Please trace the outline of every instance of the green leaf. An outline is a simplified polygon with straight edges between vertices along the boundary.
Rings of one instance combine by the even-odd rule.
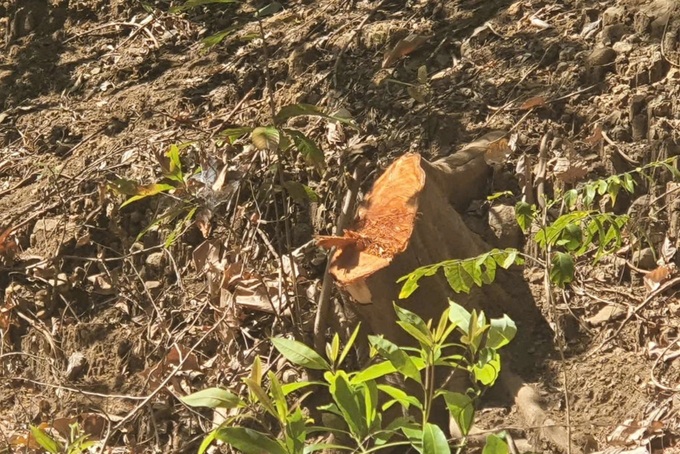
[[[567,250],[571,251],[575,251],[581,247],[582,236],[582,232],[581,227],[578,223],[573,223],[568,225],[561,231],[561,239],[558,245],[564,246]]]
[[[301,202],[317,202],[319,199],[318,195],[308,186],[298,182],[294,181],[287,181],[282,184],[286,190],[291,198],[296,201]]]
[[[187,0],[183,5],[171,8],[168,10],[172,13],[182,12],[199,6],[210,4],[223,4],[238,3],[240,0]]]
[[[516,336],[517,328],[513,320],[506,315],[501,318],[491,319],[486,341],[485,346],[494,349],[499,349],[508,344]]]
[[[513,195],[512,191],[504,191],[500,192],[496,192],[486,197],[488,201],[492,201],[505,196],[513,196]]]
[[[560,287],[564,287],[564,285],[573,281],[575,270],[574,260],[571,254],[559,252],[555,252],[551,260],[550,277],[551,281]]]
[[[608,182],[605,180],[600,179],[602,180],[598,180],[595,182],[597,186],[597,191],[598,195],[602,196],[605,195],[608,191]]]
[[[569,209],[570,210],[574,208],[578,199],[578,192],[575,188],[565,192],[563,196],[563,200],[568,210]]]
[[[218,429],[211,431],[203,440],[198,450],[198,454],[204,454],[208,449],[212,443],[216,438]]]
[[[180,151],[185,148],[189,144],[172,144],[166,153],[166,155],[169,159],[169,165],[168,172],[164,175],[170,179],[182,183],[184,182],[184,177],[180,157]]]
[[[404,375],[406,377],[410,378],[419,383],[421,383],[421,378],[420,373],[412,358],[396,345],[383,337],[370,335],[369,338],[371,345],[376,348],[381,355],[390,361],[397,371]]]
[[[256,355],[251,366],[250,378],[257,384],[261,386],[263,372],[262,371],[262,364],[259,355]]]
[[[445,435],[440,427],[431,423],[426,423],[423,428],[422,443],[422,454],[441,454],[450,453],[451,451]]]
[[[282,10],[283,6],[278,2],[275,1],[263,7],[256,12],[255,17],[262,18],[270,16]]]
[[[396,312],[397,316],[402,323],[402,328],[406,329],[405,326],[411,327],[421,334],[426,340],[432,340],[431,332],[424,321],[418,315],[399,306],[393,303],[394,308]],[[407,330],[407,332],[411,332]]]
[[[622,181],[622,185],[625,190],[630,194],[634,193],[635,189],[635,182],[631,174],[630,173],[626,173],[622,175],[623,180]]]
[[[463,306],[459,305],[451,300],[449,300],[450,309],[449,314],[449,320],[462,332],[467,335],[469,329],[471,318],[471,314]]]
[[[487,437],[485,445],[483,449],[482,454],[509,454],[509,448],[506,442],[502,438],[495,434],[491,434]]]
[[[175,189],[174,185],[159,183],[153,183],[155,184],[141,185],[136,186],[136,195],[131,197],[121,204],[120,209],[134,202],[150,196],[156,195],[163,192]]]
[[[324,113],[322,109],[314,105],[299,103],[301,104],[296,104],[284,106],[275,116],[275,122],[278,124],[283,124],[289,119],[300,116],[315,116],[337,121],[356,128],[353,118],[342,115]]]
[[[458,426],[461,432],[464,436],[468,435],[472,425],[475,410],[473,401],[468,395],[443,390],[438,393],[443,395],[448,409],[451,416]]]
[[[525,233],[529,231],[535,215],[535,208],[527,203],[525,202],[518,202],[515,207],[515,216],[518,223],[523,232]]]
[[[359,322],[355,328],[352,334],[348,340],[341,353],[337,364],[339,365],[342,364],[355,342],[359,332],[361,325]]]
[[[295,382],[284,384],[280,387],[286,396],[293,392],[297,391],[304,388],[315,385],[325,385],[325,382],[319,382],[313,381],[315,382],[300,381],[302,382]]]
[[[274,417],[277,418],[278,414],[273,402],[269,396],[264,390],[260,384],[258,384],[249,378],[244,378],[243,381],[247,384],[248,388],[257,401],[261,404],[264,409]]]
[[[496,275],[497,263],[495,258],[490,254],[492,253],[487,253],[485,257],[483,257],[483,262],[480,263],[480,260],[476,261],[481,270],[483,264],[483,270],[481,278],[484,284],[491,284],[494,280]]]
[[[439,343],[444,340],[447,339],[450,334],[455,328],[455,326],[449,322],[449,313],[450,309],[446,308],[442,313],[436,329],[433,334],[433,339],[435,343]]]
[[[273,454],[287,454],[285,449],[279,441],[263,433],[248,428],[238,427],[222,427],[216,431],[215,437],[219,440],[246,454],[260,454],[264,453]]]
[[[476,260],[466,260],[462,262],[463,268],[472,279],[475,284],[479,287],[483,286],[482,276],[482,272],[481,267]]]
[[[460,292],[469,293],[474,283],[473,279],[463,267],[462,261],[456,261],[445,264],[444,268],[445,276],[449,285],[455,292],[460,293]]]
[[[344,371],[339,371],[334,375],[328,371],[325,375],[329,383],[329,390],[333,399],[341,413],[352,434],[361,439],[367,434],[367,422],[364,417],[364,412],[360,403],[364,400],[362,389],[350,386],[347,375]]]
[[[596,195],[596,186],[594,183],[590,183],[586,185],[585,189],[584,204],[586,207],[590,207],[592,204]]]
[[[273,403],[278,415],[278,419],[280,423],[285,424],[286,418],[289,412],[288,409],[288,404],[286,400],[286,396],[283,391],[280,383],[278,379],[275,374],[270,370],[267,375],[270,383],[270,392],[273,399]]]
[[[240,24],[227,28],[220,31],[204,38],[200,40],[205,49],[209,49],[217,45],[222,42],[225,38],[240,28],[242,28]]]
[[[497,264],[503,268],[506,269],[515,264],[520,265],[523,263],[523,259],[519,255],[517,249],[509,248],[504,250],[496,252],[492,251],[492,252]]]
[[[60,453],[62,448],[58,442],[48,434],[40,428],[36,426],[31,425],[30,428],[31,434],[35,440],[40,446],[51,454],[56,454]]]
[[[324,154],[314,141],[299,131],[291,129],[284,129],[285,132],[292,137],[295,147],[309,165],[314,166],[316,170],[320,173],[323,169],[325,165]]]
[[[335,333],[332,339],[331,343],[326,345],[326,351],[328,360],[335,365],[338,358],[340,346],[340,341],[339,334]]]
[[[238,396],[226,390],[218,388],[208,388],[181,398],[182,402],[189,406],[194,407],[225,408],[227,409],[237,407],[241,402]]]
[[[376,379],[392,373],[395,373],[397,370],[393,364],[389,361],[382,362],[370,365],[353,376],[351,380],[353,384],[356,384],[371,380],[375,380]]]
[[[279,130],[274,127],[269,126],[267,127],[256,127],[251,133],[251,140],[257,149],[264,150],[275,151],[279,145],[281,136]]]
[[[196,212],[198,208],[196,205],[189,210],[181,221],[176,223],[173,229],[167,237],[164,242],[164,247],[169,249],[179,236],[189,227]]]
[[[232,128],[226,129],[222,131],[218,134],[219,137],[226,138],[231,145],[237,140],[243,136],[252,132],[254,128],[248,127],[238,127],[236,128]]]
[[[303,343],[289,339],[277,337],[271,339],[273,345],[284,357],[292,363],[307,368],[318,370],[330,370],[331,368],[327,361],[312,349]]]
[[[407,393],[400,389],[392,386],[379,384],[377,386],[379,390],[383,392],[389,396],[395,401],[402,405],[404,409],[408,409],[411,405],[417,408],[422,410],[422,403],[415,397],[407,394]],[[384,412],[387,409],[386,406],[382,408]]]
[[[499,354],[493,349],[487,347],[480,350],[479,355],[479,360],[473,366],[472,372],[476,380],[488,387],[493,385],[499,376],[501,367],[501,359]]]

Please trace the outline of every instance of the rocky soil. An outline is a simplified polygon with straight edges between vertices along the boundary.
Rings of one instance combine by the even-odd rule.
[[[30,423],[63,431],[74,421],[110,452],[195,452],[210,423],[210,414],[190,412],[177,398],[208,386],[224,386],[238,392],[255,354],[287,380],[298,380],[301,374],[276,358],[266,338],[289,333],[312,343],[315,306],[324,274],[325,252],[313,244],[314,234],[332,235],[352,173],[358,168],[362,195],[388,163],[407,152],[420,152],[429,159],[448,155],[492,130],[515,133],[517,146],[494,176],[494,190],[514,193],[503,202],[510,205],[521,198],[517,161],[535,162],[542,146],[548,153],[547,191],[618,173],[680,154],[680,6],[674,0],[548,1],[535,0],[291,1],[263,12],[262,31],[252,13],[267,2],[213,4],[177,12],[180,1],[10,0],[0,4],[0,165],[0,445],[5,452],[39,452],[27,432]],[[540,364],[518,371],[540,389],[555,421],[569,426],[575,448],[590,452],[677,452],[680,364],[677,359],[680,307],[676,280],[672,274],[656,289],[645,288],[643,275],[656,268],[659,257],[679,244],[679,187],[660,172],[641,182],[634,197],[620,197],[614,209],[632,216],[622,249],[594,265],[590,256],[577,264],[578,279],[543,313],[565,347]],[[295,118],[287,124],[311,137],[323,151],[323,162],[296,154],[277,156],[230,137],[223,131],[272,124],[272,112],[298,102],[353,116],[357,129],[313,117]],[[481,413],[480,428],[508,428],[517,439],[537,440],[506,401],[491,399]],[[173,164],[165,154],[175,144],[185,178],[173,191],[120,206],[130,195],[153,194]],[[543,298],[542,271],[529,265],[524,272],[540,305]],[[532,450],[553,453],[552,447],[537,443]],[[488,202],[474,208],[486,216]]]

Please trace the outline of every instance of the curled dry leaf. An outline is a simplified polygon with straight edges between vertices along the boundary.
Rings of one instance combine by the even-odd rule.
[[[16,255],[18,251],[17,243],[11,238],[11,234],[15,228],[9,227],[3,231],[0,235],[0,257],[8,262],[13,260]]]
[[[603,137],[601,125],[598,124],[593,131],[593,133],[588,137],[584,140],[589,144],[592,145],[597,145],[603,141],[604,137]]]
[[[411,34],[397,43],[392,50],[385,55],[382,65],[382,68],[386,68],[393,65],[401,58],[411,53],[417,49],[427,41],[427,37],[421,35]]]
[[[531,98],[530,98],[525,101],[520,105],[519,110],[529,110],[535,108],[542,107],[546,105],[546,100],[544,96],[536,96]]]
[[[651,292],[659,288],[663,283],[667,281],[676,273],[676,269],[675,264],[671,263],[672,264],[662,265],[644,275],[643,279],[645,287],[649,292]]]
[[[499,139],[489,143],[484,154],[484,158],[488,165],[500,165],[506,162],[507,158],[512,154],[513,150],[511,146],[511,140],[505,137]]]
[[[211,233],[212,225],[211,226],[212,211],[207,208],[202,208],[196,213],[195,218],[195,223],[197,227],[201,232],[204,238],[207,239]]]
[[[657,265],[663,265],[671,263],[677,251],[677,247],[673,244],[668,235],[667,234],[661,246],[659,262],[658,260]]]
[[[531,25],[541,29],[546,29],[551,28],[551,25],[544,21],[533,16],[530,20]]]

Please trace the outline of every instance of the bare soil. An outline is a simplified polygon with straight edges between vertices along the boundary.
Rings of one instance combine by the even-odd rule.
[[[289,333],[312,343],[314,311],[325,263],[323,252],[311,242],[314,234],[332,235],[350,174],[360,165],[362,194],[389,163],[410,150],[431,159],[446,156],[493,129],[517,133],[517,150],[494,176],[494,191],[513,191],[507,203],[520,200],[516,162],[522,154],[534,159],[546,140],[550,159],[548,192],[563,184],[553,171],[559,157],[581,164],[584,181],[627,171],[680,153],[680,7],[672,0],[638,0],[545,2],[539,0],[291,1],[263,21],[264,43],[250,5],[218,4],[170,14],[177,1],[11,0],[0,4],[0,37],[6,37],[0,57],[0,235],[0,290],[0,444],[6,452],[30,452],[38,449],[28,435],[29,424],[57,427],[78,420],[92,438],[106,441],[108,452],[195,452],[213,416],[188,410],[176,398],[207,386],[226,386],[238,393],[255,354],[290,382],[301,376],[277,359],[266,338]],[[622,251],[593,265],[589,256],[577,265],[578,279],[543,313],[565,349],[517,371],[539,388],[556,423],[569,426],[575,447],[590,452],[678,452],[678,325],[680,301],[673,283],[650,298],[639,270],[652,270],[665,236],[677,245],[679,230],[672,211],[679,193],[668,193],[667,177],[660,174],[641,182],[634,197],[620,197],[614,210],[634,215]],[[315,104],[331,111],[347,109],[360,128],[329,127],[325,121],[303,117],[290,123],[316,141],[325,153],[325,170],[319,173],[298,155],[282,156],[287,181],[304,183],[318,195],[318,201],[299,196],[288,206],[273,169],[277,157],[240,142],[225,145],[221,130],[271,124],[272,110],[293,103]],[[228,167],[222,187],[193,193],[198,221],[184,225],[172,246],[164,243],[182,217],[138,236],[183,196],[149,197],[120,208],[126,197],[110,188],[123,178],[146,184],[161,180],[161,155],[173,144],[186,143],[181,164],[190,173],[202,167],[193,184],[211,186],[221,168]],[[508,429],[516,439],[534,441],[533,451],[549,452],[504,399],[491,397],[480,417],[479,428]],[[296,307],[284,307],[279,283],[295,249]],[[541,271],[527,266],[525,276],[539,305],[545,300]],[[386,59],[397,43],[412,34],[423,42],[409,54]],[[201,40],[234,25],[234,31],[208,50]],[[423,64],[429,77],[423,100],[413,90]]]

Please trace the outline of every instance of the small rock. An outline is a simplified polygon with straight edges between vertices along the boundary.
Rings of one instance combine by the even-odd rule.
[[[165,264],[165,257],[163,252],[153,252],[147,257],[145,262],[148,267],[152,270],[157,271],[161,271]]]
[[[72,381],[79,377],[85,370],[87,366],[87,361],[83,353],[79,352],[74,352],[69,358],[66,372],[66,376],[69,381]]]
[[[613,6],[606,9],[602,15],[603,25],[607,26],[607,25],[619,23],[624,22],[626,13],[624,6]]]
[[[154,298],[158,296],[160,293],[162,289],[162,283],[158,281],[146,281],[145,280],[144,285],[146,289]]]
[[[656,268],[656,261],[655,257],[654,252],[651,248],[647,247],[639,250],[634,251],[632,258],[632,263],[639,268],[646,269],[650,270]]]
[[[630,53],[633,47],[632,44],[626,41],[620,41],[615,43],[612,47],[618,54],[626,54]]]
[[[522,237],[522,233],[520,228],[516,221],[514,206],[510,205],[494,205],[489,210],[489,226],[496,237],[497,241],[497,246],[501,248],[518,247],[521,245]]]
[[[587,63],[591,68],[596,67],[603,67],[608,66],[613,64],[616,58],[617,53],[613,48],[609,47],[604,47],[593,50],[586,60]]]
[[[602,31],[602,37],[604,42],[609,44],[613,43],[617,43],[628,32],[628,28],[623,24],[612,24],[614,25],[605,26]]]
[[[611,305],[607,305],[601,309],[598,313],[591,317],[586,320],[591,326],[599,326],[622,317],[626,314],[625,310],[617,306]]]

